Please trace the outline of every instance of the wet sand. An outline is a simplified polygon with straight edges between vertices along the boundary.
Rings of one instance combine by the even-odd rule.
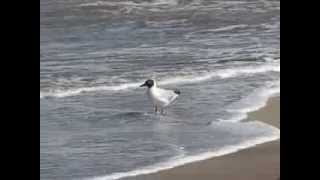
[[[128,179],[141,180],[196,180],[194,179],[204,180],[276,180],[280,179],[280,140],[276,140],[268,143],[261,144],[251,148],[242,150],[235,153],[213,158],[207,160],[191,163],[171,169],[162,171],[155,173],[128,178]],[[280,97],[274,97],[269,100],[266,106],[254,112],[250,113],[247,120],[259,120],[277,127],[280,128]]]

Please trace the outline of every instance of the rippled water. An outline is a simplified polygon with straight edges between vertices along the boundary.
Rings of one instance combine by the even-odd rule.
[[[139,0],[125,1],[113,0],[103,1],[87,0],[59,1],[40,0],[40,49],[41,53],[40,66],[40,152],[40,179],[77,179],[99,177],[106,179],[118,178],[151,172],[210,157],[228,153],[260,143],[278,138],[280,130],[257,121],[249,122],[241,122],[248,112],[263,106],[269,97],[280,94],[280,1],[266,1],[154,0]],[[144,89],[137,87],[148,78],[156,78],[161,86],[167,88],[178,88],[182,93],[176,104],[167,109],[167,116],[156,116],[153,112]]]

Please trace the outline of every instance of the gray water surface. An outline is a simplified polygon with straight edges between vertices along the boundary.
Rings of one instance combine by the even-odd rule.
[[[78,179],[102,176],[109,178],[116,173],[124,173],[149,167],[155,167],[163,162],[169,162],[174,158],[185,158],[208,152],[213,152],[256,140],[273,136],[277,132],[273,127],[255,122],[240,122],[241,118],[251,109],[262,106],[268,97],[280,92],[280,1],[271,1],[189,0],[136,0],[126,1],[112,0],[104,1],[88,0],[58,1],[40,0],[40,8],[40,136],[40,178],[44,180],[59,179]],[[182,92],[177,102],[166,110],[166,116],[155,115],[143,88],[137,87],[148,78],[158,79],[160,87],[178,89]]]

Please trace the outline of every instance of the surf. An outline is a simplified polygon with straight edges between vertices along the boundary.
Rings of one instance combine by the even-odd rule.
[[[123,172],[118,172],[102,176],[98,176],[84,179],[85,180],[115,180],[123,178],[154,173],[161,171],[170,169],[187,164],[204,160],[229,154],[237,152],[240,150],[255,146],[259,144],[276,140],[280,138],[280,130],[276,128],[266,124],[258,122],[250,122],[255,123],[259,126],[265,126],[271,130],[270,136],[260,137],[249,140],[236,144],[223,147],[215,151],[207,152],[195,155],[186,156],[188,155],[182,155],[171,158],[167,161],[148,166],[137,169],[131,171]]]
[[[270,63],[266,64],[254,66],[238,67],[213,71],[211,72],[193,73],[190,75],[185,75],[160,79],[158,84],[161,85],[189,84],[198,83],[210,80],[214,78],[226,79],[244,75],[252,75],[270,72],[280,72],[280,65],[276,63]],[[132,83],[127,83],[116,85],[109,85],[88,87],[84,87],[72,89],[53,89],[46,91],[40,91],[40,99],[48,97],[53,97],[60,98],[79,95],[79,94],[88,92],[105,91],[111,92],[116,92],[128,90],[133,90],[139,87],[142,82],[130,82]]]

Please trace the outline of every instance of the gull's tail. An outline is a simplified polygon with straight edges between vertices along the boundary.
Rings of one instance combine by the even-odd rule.
[[[180,90],[174,90],[174,93],[178,95],[182,94],[181,93]]]

